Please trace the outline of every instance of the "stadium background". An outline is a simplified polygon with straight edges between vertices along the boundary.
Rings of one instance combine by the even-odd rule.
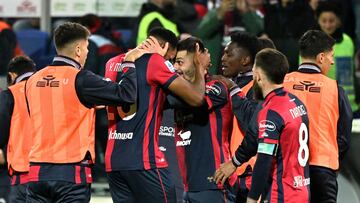
[[[103,23],[105,22],[111,25],[111,30],[117,33],[120,37],[123,48],[129,48],[130,40],[132,34],[132,24],[139,13],[142,4],[148,0],[10,0],[0,0],[0,20],[4,20],[12,25],[17,37],[18,42],[22,50],[34,60],[40,68],[50,62],[55,53],[51,41],[51,32],[58,24],[67,20],[77,20],[83,15],[91,13],[99,16]],[[338,178],[339,184],[339,202],[360,202],[360,160],[358,156],[360,153],[360,119],[355,119],[353,123],[353,131],[351,147],[345,160]],[[108,186],[104,175],[100,172],[95,182],[92,186],[93,190],[93,194],[91,202],[100,202],[105,203],[111,201],[108,191]],[[354,8],[355,18],[354,24],[359,24],[360,19],[356,18],[360,12],[359,1],[354,0],[348,5]],[[189,4],[197,3],[209,8],[218,5],[219,1],[203,3],[207,1],[188,1]],[[0,77],[0,87],[4,89],[6,85],[6,77]],[[360,76],[359,56],[355,62],[358,76]],[[103,163],[101,146],[98,146],[100,158],[98,162]],[[23,28],[26,23],[34,27]],[[96,168],[102,168],[101,163]],[[202,19],[195,19],[196,22]],[[184,1],[179,4],[183,5]]]

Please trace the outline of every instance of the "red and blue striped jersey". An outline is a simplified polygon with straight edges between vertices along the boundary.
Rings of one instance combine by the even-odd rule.
[[[167,91],[169,85],[178,77],[171,63],[167,61],[161,56],[157,54],[146,54],[135,61],[137,78],[138,92],[134,92],[137,96],[137,103],[132,106],[123,106],[122,109],[112,107],[108,109],[109,125],[107,147],[105,157],[106,171],[129,170],[140,170],[167,167],[167,163],[163,154],[159,149],[158,143],[159,135],[159,130],[162,118],[163,106],[166,96],[165,92]],[[122,62],[124,56],[118,56],[109,60],[106,66],[106,77],[111,76],[111,80],[121,81],[121,73],[126,72],[126,62]]]
[[[258,124],[258,154],[263,154],[273,156],[272,161],[270,176],[267,181],[252,181],[252,187],[256,188],[260,185],[266,184],[265,189],[266,199],[270,202],[309,202],[309,188],[310,184],[308,160],[309,158],[309,150],[308,145],[309,135],[308,126],[309,124],[306,107],[298,98],[282,88],[278,88],[267,95],[257,118]],[[255,176],[256,173],[264,173],[264,167],[256,168],[256,162],[253,174]]]
[[[214,189],[222,189],[222,186],[215,183],[213,179],[214,172],[219,168],[221,164],[231,159],[229,142],[231,134],[233,114],[231,108],[229,92],[227,88],[222,82],[215,80],[211,80],[206,83],[205,103],[200,107],[193,107],[185,106],[181,108],[175,108],[176,131],[175,136],[177,152],[180,170],[183,180],[185,191],[200,191]],[[236,180],[235,173],[229,180],[232,185]]]

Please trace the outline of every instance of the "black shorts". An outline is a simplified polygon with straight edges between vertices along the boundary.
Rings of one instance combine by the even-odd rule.
[[[173,183],[171,180],[171,176],[169,172],[165,167],[161,169],[139,170],[128,170],[116,171],[108,173],[108,177],[110,189],[111,196],[114,203],[120,203],[124,202],[129,203],[175,203],[176,199],[175,188]]]
[[[218,189],[220,190],[208,190],[196,192],[184,192],[183,201],[183,203],[209,203],[207,202],[216,203],[234,203],[235,201],[235,196],[231,191],[227,189],[222,190]]]
[[[336,203],[337,199],[338,187],[336,174],[333,170],[326,168],[314,166],[310,166],[310,178],[311,202],[314,203]]]
[[[27,190],[27,184],[19,184],[15,185],[12,185],[10,189],[9,200],[11,202],[26,202]]]
[[[87,203],[90,201],[91,193],[91,189],[90,184],[78,184],[69,182],[61,181],[41,181],[37,182],[28,182],[27,195],[26,203],[45,203],[49,202],[58,203]]]

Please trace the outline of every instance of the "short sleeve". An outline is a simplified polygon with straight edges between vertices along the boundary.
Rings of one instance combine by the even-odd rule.
[[[206,100],[208,105],[208,109],[210,110],[223,105],[227,103],[229,100],[229,96],[227,87],[221,82],[219,81],[213,81],[206,84]]]
[[[276,112],[271,110],[265,109],[264,109],[259,112],[258,121],[258,138],[259,142],[258,149],[258,153],[261,153],[275,156],[277,152],[278,144],[279,146],[280,135],[284,125],[284,122],[281,116]]]
[[[167,61],[161,56],[158,54],[152,54],[148,62],[147,71],[147,79],[150,84],[155,84],[160,85],[165,88],[167,89],[169,86],[178,76],[175,69],[171,63],[171,62]]]

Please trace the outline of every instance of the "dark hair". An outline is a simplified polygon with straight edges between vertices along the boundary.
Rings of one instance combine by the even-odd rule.
[[[79,23],[82,25],[87,27],[91,33],[95,33],[96,31],[100,29],[101,25],[101,20],[97,15],[93,14],[86,14],[79,19]]]
[[[258,38],[259,45],[259,49],[261,50],[267,48],[269,48],[276,49],[276,47],[272,40],[268,38]]]
[[[81,24],[72,22],[67,22],[55,28],[54,37],[55,45],[56,49],[60,49],[64,47],[68,44],[81,39],[87,40],[90,34],[89,30]]]
[[[274,49],[268,48],[266,48],[262,50],[256,55],[255,62],[255,67],[262,69],[265,73],[268,79],[275,84],[282,84],[285,76],[287,73],[289,68],[289,64],[285,55],[281,53],[281,52]]]
[[[231,35],[231,42],[236,44],[237,46],[243,48],[246,52],[247,50],[249,57],[250,55],[250,60],[253,65],[254,61],[256,55],[260,49],[260,45],[257,37],[256,36],[246,32],[242,32],[238,31],[239,32],[233,32]]]
[[[186,50],[186,51],[191,53],[195,53],[196,49],[196,43],[200,44],[199,45],[199,50],[204,53],[205,49],[203,42],[198,38],[194,37],[190,37],[185,39],[179,42],[177,47],[177,51],[181,51]]]
[[[324,12],[331,12],[335,14],[341,21],[343,16],[342,11],[342,5],[336,2],[332,1],[322,1],[321,3],[320,1],[316,10],[316,16],[318,19],[320,15]]]
[[[36,66],[33,60],[28,57],[29,56],[22,55],[21,56],[17,56],[11,59],[8,65],[8,72],[16,73],[17,75],[21,75],[27,72],[31,72],[35,71]]]
[[[301,37],[299,41],[300,51],[300,56],[304,58],[316,58],[316,57],[319,53],[328,52],[332,50],[335,43],[335,40],[330,36],[324,32],[323,31],[315,30],[309,30]]]
[[[172,48],[176,48],[177,46],[178,40],[176,36],[173,32],[162,27],[154,27],[154,28],[150,30],[148,36],[152,36],[158,39],[158,40],[162,40],[169,43],[169,46]]]

